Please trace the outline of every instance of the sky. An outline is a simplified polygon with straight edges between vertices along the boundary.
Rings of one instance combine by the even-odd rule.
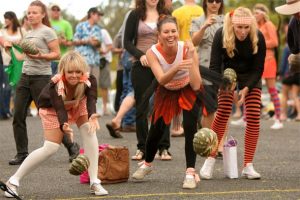
[[[104,4],[110,0],[42,0],[43,3],[47,6],[51,3],[55,3],[59,5],[63,10],[67,8],[67,12],[75,16],[75,18],[79,20],[83,18],[86,14],[89,8],[97,6],[101,4]],[[27,9],[29,5],[33,0],[4,0],[6,1],[2,1],[0,8],[0,20],[3,24],[4,20],[3,16],[6,11],[11,11],[15,12],[18,18],[21,19],[24,15],[24,13]]]

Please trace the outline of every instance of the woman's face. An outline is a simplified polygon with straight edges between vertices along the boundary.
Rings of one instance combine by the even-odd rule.
[[[221,1],[214,1],[212,2],[207,0],[206,2],[207,6],[207,10],[209,13],[213,13],[217,14],[218,13],[221,6]]]
[[[65,78],[67,82],[70,86],[75,86],[79,83],[80,79],[83,74],[82,71],[78,70],[65,70]]]
[[[42,8],[38,6],[29,6],[27,13],[28,20],[31,25],[36,25],[40,23],[42,23],[42,20],[45,16],[46,15],[42,12]]]
[[[146,0],[146,7],[157,7],[159,0]]]
[[[178,41],[179,36],[177,28],[175,23],[170,22],[166,22],[168,23],[163,24],[159,33],[158,38],[162,46],[171,47],[176,46]]]
[[[12,25],[12,20],[7,18],[5,18],[5,25],[9,27],[10,26]]]
[[[250,31],[250,25],[242,24],[235,24],[233,25],[234,33],[235,35],[238,40],[243,41],[245,40],[248,35]]]
[[[254,11],[253,13],[255,17],[257,22],[259,23],[264,21],[264,16],[261,12],[257,11]]]

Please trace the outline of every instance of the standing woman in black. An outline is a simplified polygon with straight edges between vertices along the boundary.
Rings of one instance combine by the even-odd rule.
[[[139,111],[140,106],[139,106],[142,102],[142,98],[144,93],[151,83],[154,78],[154,76],[150,68],[145,54],[148,49],[154,44],[156,44],[158,40],[157,35],[157,22],[160,14],[168,14],[168,12],[165,8],[164,0],[136,0],[136,8],[129,14],[127,22],[125,27],[124,44],[125,49],[132,55],[131,59],[133,63],[132,72],[132,82],[134,90],[136,103],[137,113],[143,113],[143,111]],[[146,115],[138,116],[137,114],[136,119],[136,131],[138,143],[137,146],[138,149],[136,153],[132,158],[134,160],[139,160],[143,158],[145,153],[145,143],[148,133],[148,123]],[[161,144],[163,140],[162,148],[168,149],[170,145],[169,138],[169,132],[162,137]],[[148,104],[145,106],[148,107]]]
[[[224,24],[223,28],[218,29],[215,34],[212,46],[210,65],[209,69],[223,75],[224,70],[228,68],[235,69],[237,76],[237,84],[239,91],[239,97],[238,106],[245,104],[246,126],[245,132],[244,161],[242,175],[249,179],[260,179],[261,175],[253,168],[253,162],[260,131],[261,89],[262,86],[261,79],[264,69],[264,64],[266,53],[266,46],[264,37],[258,29],[254,16],[248,8],[240,7],[225,15]],[[217,133],[219,143],[222,138],[227,127],[227,122],[230,116],[232,108],[234,88],[227,90],[219,89],[218,100],[218,106],[215,118],[212,124],[212,130]],[[213,152],[206,160],[200,171],[201,179],[212,179],[213,175],[213,169],[216,161],[215,157],[217,152]]]

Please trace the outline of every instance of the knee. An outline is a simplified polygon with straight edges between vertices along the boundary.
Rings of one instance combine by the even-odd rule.
[[[44,147],[43,145],[45,152],[45,156],[50,156],[54,154],[59,150],[60,144],[53,142],[49,141],[45,141],[44,143]]]

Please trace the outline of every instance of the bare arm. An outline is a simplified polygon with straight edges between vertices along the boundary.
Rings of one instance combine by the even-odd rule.
[[[177,66],[173,67],[165,73],[166,72],[163,72],[162,68],[156,56],[152,51],[150,48],[148,51],[147,49],[146,55],[149,65],[150,66],[153,73],[160,85],[164,85],[171,81],[173,77],[174,77],[178,70],[178,68]]]
[[[205,32],[208,27],[216,22],[215,17],[214,19],[214,15],[210,15],[205,22],[203,26],[200,27],[199,31],[193,33],[192,36],[192,41],[194,45],[194,46],[198,46],[202,40]]]

